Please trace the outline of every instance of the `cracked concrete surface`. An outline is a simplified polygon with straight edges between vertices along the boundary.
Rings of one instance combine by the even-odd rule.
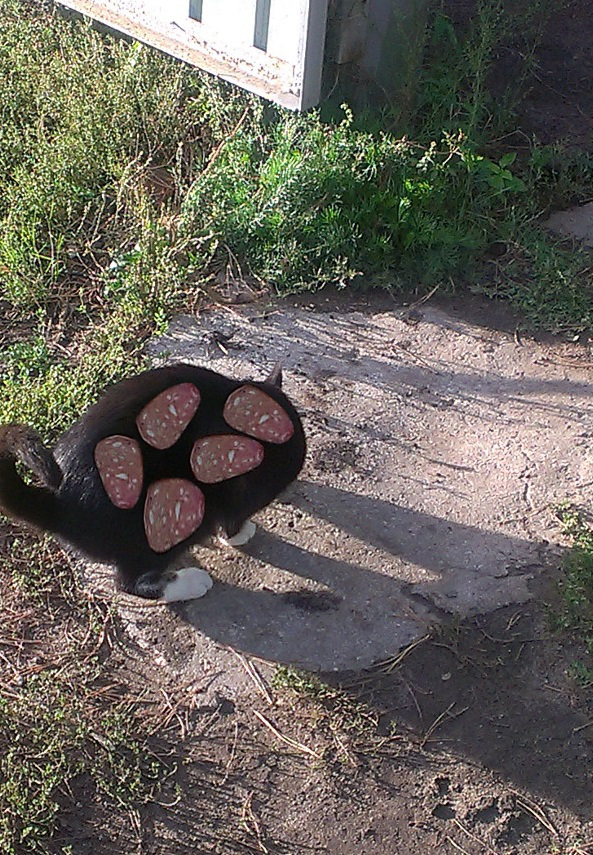
[[[178,317],[166,336],[150,343],[149,352],[155,364],[182,359],[236,376],[261,377],[280,359],[284,365],[285,389],[301,410],[309,443],[308,459],[300,478],[279,501],[259,515],[256,538],[238,552],[227,548],[200,548],[196,560],[212,574],[216,583],[206,598],[175,608],[181,622],[161,610],[124,609],[132,633],[143,646],[156,645],[168,666],[237,684],[242,671],[235,652],[318,670],[362,668],[390,656],[446,615],[471,615],[526,601],[543,583],[549,563],[557,559],[558,524],[553,507],[562,500],[581,502],[593,483],[593,412],[588,363],[575,359],[574,346],[518,340],[511,334],[481,327],[429,305],[416,313],[372,299],[366,311],[314,298],[308,302],[212,309],[195,318]]]

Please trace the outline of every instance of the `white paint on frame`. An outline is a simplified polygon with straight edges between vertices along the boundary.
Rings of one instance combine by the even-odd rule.
[[[62,5],[80,12],[115,29],[289,108],[305,110],[319,102],[328,0],[269,0],[269,15],[264,51],[254,45],[257,0],[201,0],[201,22],[189,16],[190,0],[60,0]]]

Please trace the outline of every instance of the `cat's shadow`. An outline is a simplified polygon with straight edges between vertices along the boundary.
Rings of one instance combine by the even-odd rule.
[[[498,606],[528,596],[528,586],[540,570],[546,547],[539,543],[481,529],[325,485],[306,481],[295,484],[290,491],[290,507],[308,519],[310,527],[292,529],[291,542],[262,527],[242,551],[261,568],[262,578],[245,586],[233,583],[232,574],[223,581],[217,580],[206,598],[174,607],[177,614],[214,641],[271,661],[292,664],[316,671],[364,667],[397,651],[442,617],[439,604],[471,613],[480,610],[480,604],[498,597]],[[320,551],[318,539],[309,538],[311,519],[342,533]],[[241,558],[235,555],[233,565],[240,566]]]

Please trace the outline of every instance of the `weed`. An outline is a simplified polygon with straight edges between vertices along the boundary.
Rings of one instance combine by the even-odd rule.
[[[560,589],[564,606],[562,621],[562,627],[577,631],[584,642],[589,652],[593,654],[593,531],[584,521],[581,515],[574,511],[565,511],[562,517],[563,526],[566,532],[573,540],[573,544],[565,560],[565,572],[560,584]]]
[[[580,688],[587,689],[593,688],[593,667],[588,667],[582,662],[578,661],[573,663],[569,671],[570,676],[572,677]]]
[[[21,422],[36,426],[47,439],[51,439],[68,426],[94,401],[99,391],[104,387],[145,364],[143,357],[138,352],[138,345],[129,342],[129,336],[140,323],[137,307],[129,306],[120,307],[100,325],[95,325],[87,334],[86,346],[77,354],[78,358],[50,357],[48,340],[38,333],[32,341],[19,343],[7,349],[5,362],[0,377],[0,422]]]
[[[561,606],[551,615],[553,628],[560,631],[571,632],[583,643],[588,661],[576,661],[571,668],[571,673],[576,682],[583,688],[589,688],[593,683],[593,668],[591,664],[593,653],[593,530],[578,511],[565,507],[559,510],[560,518],[565,532],[572,540],[572,545],[564,560],[564,572],[559,584]]]
[[[333,686],[311,673],[284,666],[277,666],[272,685],[278,689],[284,689],[302,698],[307,698],[317,713],[317,727],[333,734],[338,733],[347,734],[356,741],[371,738],[376,734],[377,722],[377,715],[363,703],[356,701],[338,685]]]
[[[88,790],[119,808],[129,809],[150,799],[163,776],[163,768],[133,736],[135,722],[121,711],[102,713],[89,695],[89,688],[84,682],[73,687],[48,672],[33,676],[9,699],[0,697],[0,743],[2,750],[0,761],[0,845],[3,852],[44,851],[43,843],[54,834],[60,814],[64,812],[68,802],[67,789],[74,781],[84,776]]]
[[[323,126],[316,115],[302,118],[281,117],[265,139],[243,135],[232,140],[205,176],[198,179],[190,190],[183,209],[184,228],[194,233],[218,233],[220,243],[231,247],[262,279],[273,282],[283,292],[330,282],[345,285],[352,281],[369,285],[369,277],[389,269],[431,283],[463,267],[489,244],[488,220],[506,201],[506,195],[521,193],[525,187],[507,168],[477,155],[463,134],[443,137],[440,145],[421,146],[383,134],[375,136],[355,129],[352,115],[346,110],[345,120],[333,127]],[[464,197],[467,206],[459,206],[459,198]]]
[[[586,151],[568,151],[560,144],[544,146],[533,144],[526,167],[526,179],[529,185],[536,193],[536,209],[556,208],[566,204],[577,204],[590,200],[593,177],[593,153]]]
[[[527,313],[528,322],[558,328],[580,328],[591,320],[578,295],[579,273],[543,235],[523,231],[545,196],[549,203],[583,191],[591,164],[565,165],[563,153],[540,150],[520,163],[496,141],[512,126],[513,103],[489,86],[490,71],[502,44],[522,32],[525,75],[545,17],[545,4],[531,0],[517,20],[506,14],[499,0],[480,0],[476,17],[460,35],[441,12],[433,20],[414,125],[392,129],[354,117],[346,106],[342,120],[325,125],[315,112],[300,118],[210,79],[147,48],[99,35],[84,23],[68,21],[12,0],[0,0],[4,24],[0,39],[0,289],[16,311],[92,299],[92,310],[132,294],[141,303],[148,322],[163,325],[168,313],[194,298],[202,283],[232,252],[246,271],[283,292],[332,284],[366,286],[379,283],[394,288],[482,280],[483,269],[478,262],[490,245],[502,241],[519,250],[499,265],[502,280],[484,291],[509,298]],[[82,295],[72,287],[82,266],[89,280]],[[165,175],[165,193],[154,192],[156,174]]]
[[[450,19],[440,11],[436,11],[429,34],[427,49],[427,58],[421,73],[421,84],[419,88],[418,108],[422,130],[436,139],[445,131],[453,133],[462,127],[470,139],[478,143],[488,140],[488,130],[495,116],[501,119],[505,114],[490,93],[486,85],[488,72],[492,64],[494,52],[502,39],[505,19],[500,1],[478,3],[476,20],[464,37],[457,34]]]
[[[311,673],[298,670],[289,666],[278,666],[274,673],[272,684],[276,688],[282,688],[289,689],[304,696],[322,701],[333,697],[337,692],[328,685],[321,681],[319,677]]]
[[[591,274],[593,263],[588,251],[566,247],[562,241],[546,236],[532,226],[524,226],[517,238],[517,242],[511,245],[506,255],[498,259],[495,275],[485,279],[473,289],[492,296],[509,299],[520,311],[525,323],[530,326],[543,326],[556,333],[569,334],[575,338],[583,330],[593,326],[593,281]]]
[[[84,253],[101,223],[101,240],[106,245],[110,232],[119,243],[138,216],[126,193],[132,180],[141,184],[139,173],[155,161],[173,160],[179,140],[178,134],[184,72],[180,65],[136,44],[131,46],[100,36],[84,23],[63,21],[58,15],[40,11],[22,15],[21,3],[5,0],[1,4],[4,25],[0,37],[0,99],[2,115],[0,145],[0,183],[2,187],[0,257],[5,296],[18,305],[41,303],[51,297],[60,276],[67,270],[68,259]],[[192,120],[184,122],[184,131],[191,134]]]
[[[113,684],[106,694],[98,652],[112,615],[101,605],[81,593],[65,555],[48,539],[37,541],[30,535],[9,536],[0,566],[3,577],[3,630],[0,647],[12,656],[2,658],[10,666],[0,682],[0,850],[8,855],[47,851],[47,845],[59,828],[65,829],[79,797],[95,809],[132,811],[151,799],[170,773],[142,737],[137,709],[121,701]]]

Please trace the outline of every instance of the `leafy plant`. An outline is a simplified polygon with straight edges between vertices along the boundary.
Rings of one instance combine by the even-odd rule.
[[[97,654],[111,616],[102,605],[82,592],[63,553],[47,537],[39,541],[27,534],[6,537],[0,562],[3,590],[3,648],[7,637],[24,640],[15,656],[4,657],[7,665],[0,689],[0,850],[7,855],[49,851],[48,844],[73,812],[81,813],[75,803],[80,797],[96,811],[100,808],[125,815],[151,800],[170,773],[151,750],[138,721],[138,709],[115,694],[104,693],[101,663]]]
[[[559,509],[559,515],[565,532],[572,539],[572,544],[564,559],[562,576],[558,583],[560,605],[550,610],[551,625],[554,630],[572,634],[584,646],[585,658],[576,659],[571,666],[569,673],[581,688],[588,689],[593,685],[593,530],[580,512],[567,506]]]
[[[147,322],[163,325],[167,312],[179,308],[232,253],[244,269],[283,293],[327,284],[424,288],[435,283],[483,283],[481,259],[493,243],[505,242],[519,249],[518,271],[527,268],[542,287],[528,287],[525,300],[517,287],[484,289],[529,306],[529,322],[551,325],[547,288],[555,289],[554,278],[539,276],[540,255],[525,230],[546,193],[549,200],[560,183],[549,170],[552,157],[537,149],[527,164],[499,146],[498,136],[513,125],[512,101],[492,93],[488,77],[501,46],[521,30],[526,73],[546,12],[542,3],[531,0],[516,20],[506,14],[500,0],[479,0],[476,15],[461,34],[440,11],[433,17],[427,54],[420,77],[416,118],[413,128],[356,116],[345,105],[342,120],[324,124],[316,113],[298,117],[210,79],[147,48],[97,34],[86,24],[69,21],[14,0],[0,0],[4,24],[0,40],[0,290],[18,312],[88,300],[90,292],[113,303],[131,292],[143,303]],[[589,174],[584,163],[562,171],[562,186],[575,192]],[[569,299],[561,307],[567,323],[578,327],[589,320]],[[158,169],[166,174],[165,202],[154,189]],[[79,264],[87,271],[88,287],[73,289]],[[561,267],[571,290],[576,282],[572,268]]]
[[[564,608],[559,618],[562,628],[576,630],[584,642],[589,653],[593,654],[593,531],[585,522],[578,512],[567,510],[561,516],[564,529],[574,542],[564,562],[564,576],[559,584]]]

